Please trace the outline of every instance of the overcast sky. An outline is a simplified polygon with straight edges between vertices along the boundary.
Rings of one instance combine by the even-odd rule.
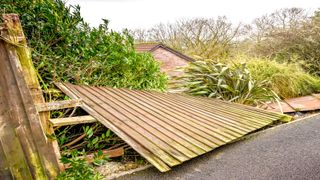
[[[250,23],[255,18],[265,14],[270,13],[277,9],[292,7],[299,7],[304,8],[311,12],[320,7],[320,0],[67,0],[68,3],[73,5],[78,4],[81,6],[81,13],[85,20],[90,23],[91,26],[96,26],[100,24],[102,18],[110,20],[110,29],[121,30],[125,28],[131,29],[138,28],[147,28],[152,26],[161,22],[163,23],[172,22],[180,18],[203,17],[210,17],[215,18],[218,16],[226,16],[231,21],[235,23],[243,22],[246,23]]]

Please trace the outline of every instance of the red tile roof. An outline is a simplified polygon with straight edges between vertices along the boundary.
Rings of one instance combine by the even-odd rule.
[[[140,53],[145,52],[152,52],[159,48],[161,48],[165,49],[178,56],[188,61],[195,61],[192,58],[182,53],[167,46],[161,43],[142,43],[140,44],[135,44],[135,47],[136,51]]]
[[[136,51],[139,52],[150,52],[160,44],[158,43],[147,43],[143,44],[136,44],[135,47]]]

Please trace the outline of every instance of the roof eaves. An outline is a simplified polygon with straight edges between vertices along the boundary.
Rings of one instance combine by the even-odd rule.
[[[188,61],[192,62],[196,61],[194,59],[182,53],[167,46],[161,43],[160,43],[154,47],[150,50],[148,51],[152,52],[161,47],[180,57]]]

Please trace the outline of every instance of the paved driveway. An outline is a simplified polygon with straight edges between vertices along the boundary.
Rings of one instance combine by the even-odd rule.
[[[310,118],[263,131],[246,139],[217,149],[200,157],[194,159],[174,168],[170,171],[166,173],[160,173],[156,168],[150,168],[146,170],[122,177],[121,179],[135,179],[139,180],[146,179],[189,179],[200,180],[225,179],[229,180],[236,179],[246,180],[253,179],[298,179],[296,180],[306,179],[310,180],[315,179],[320,179],[320,115]]]

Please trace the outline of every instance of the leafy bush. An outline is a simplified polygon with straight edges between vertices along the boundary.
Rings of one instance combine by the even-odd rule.
[[[102,175],[99,175],[101,174],[95,172],[93,167],[87,164],[84,159],[82,159],[76,154],[74,154],[72,158],[68,158],[64,157],[61,158],[62,163],[70,166],[70,168],[66,169],[67,170],[59,174],[56,178],[56,180],[99,180],[103,179]]]
[[[35,0],[31,1],[17,0],[7,0],[0,3],[0,13],[16,13],[20,15],[21,22],[30,47],[32,48],[33,61],[42,79],[42,83],[46,87],[54,81],[66,81],[78,84],[103,85],[118,87],[124,87],[138,89],[164,89],[166,85],[166,75],[160,72],[159,64],[148,54],[139,54],[135,52],[133,45],[133,39],[126,31],[119,33],[108,29],[108,21],[106,20],[97,28],[90,28],[88,24],[84,22],[80,14],[80,6],[66,6],[65,0]]]
[[[257,105],[264,102],[271,100],[275,98],[275,94],[271,91],[265,88],[267,81],[257,81],[253,79],[246,64],[235,64],[232,66],[208,60],[209,61],[197,61],[191,64],[185,68],[185,74],[181,78],[178,87],[183,88],[184,92],[194,95],[204,96],[221,99],[244,104],[248,104]]]

